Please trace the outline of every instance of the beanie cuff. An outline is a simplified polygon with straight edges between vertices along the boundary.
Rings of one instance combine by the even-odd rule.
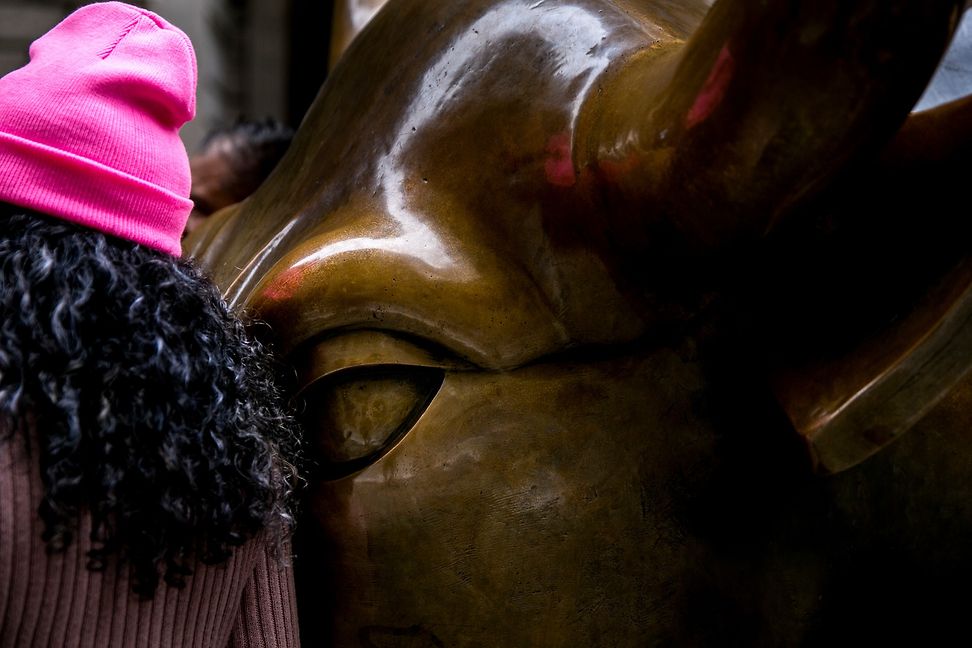
[[[150,247],[174,256],[180,256],[182,232],[193,206],[193,202],[164,188],[83,157],[7,133],[0,132],[0,199],[13,204],[57,217]]]

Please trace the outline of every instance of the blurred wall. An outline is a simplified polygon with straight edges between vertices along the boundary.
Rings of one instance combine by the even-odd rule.
[[[55,24],[63,15],[63,2],[44,1],[40,0],[29,2],[14,0],[4,0],[0,5],[0,75],[23,65],[27,60],[27,47],[32,40]]]
[[[240,116],[251,118],[274,117],[283,121],[291,121],[292,113],[289,106],[290,2],[283,0],[127,0],[154,11],[185,31],[192,40],[197,54],[199,77],[196,119],[182,129],[182,137],[189,150],[194,150],[206,132],[217,125],[230,123]],[[26,63],[29,44],[76,8],[91,1],[77,0],[0,0],[0,76]]]

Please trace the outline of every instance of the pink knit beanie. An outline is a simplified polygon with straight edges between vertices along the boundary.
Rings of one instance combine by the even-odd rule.
[[[193,47],[185,34],[155,14],[117,1],[83,6],[31,45],[29,64],[0,78],[0,200],[68,220],[178,256],[181,236],[191,208],[188,156],[177,132],[195,113],[196,65]]]

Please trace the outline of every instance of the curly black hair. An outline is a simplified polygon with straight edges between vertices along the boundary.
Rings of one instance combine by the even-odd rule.
[[[50,551],[63,551],[72,541],[82,511],[91,514],[93,527],[88,569],[102,569],[110,555],[130,563],[136,593],[153,596],[161,574],[170,585],[181,585],[193,558],[209,565],[227,560],[234,548],[261,532],[280,543],[293,527],[289,499],[296,481],[295,458],[298,449],[296,426],[281,402],[269,356],[229,311],[216,288],[188,262],[85,228],[0,203],[0,426],[10,438],[37,439],[44,493],[39,514],[45,527],[44,538]]]

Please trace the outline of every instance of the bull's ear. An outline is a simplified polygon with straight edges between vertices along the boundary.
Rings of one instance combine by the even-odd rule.
[[[827,185],[851,161],[884,145],[896,132],[925,87],[957,26],[963,0],[763,0],[718,0],[685,44],[662,42],[625,62],[602,85],[600,98],[592,103],[579,131],[578,164],[601,178],[605,196],[618,216],[619,239],[637,240],[646,218],[660,217],[675,225],[691,241],[706,249],[764,235],[805,199]]]
[[[792,266],[803,265],[825,285],[813,295],[803,293],[800,306],[790,309],[789,321],[814,319],[813,324],[802,326],[801,341],[790,340],[789,357],[795,357],[794,346],[821,345],[811,354],[828,360],[778,373],[775,386],[780,400],[799,432],[805,437],[821,472],[836,472],[851,467],[894,441],[962,381],[968,386],[972,357],[972,252],[968,245],[972,225],[963,208],[968,198],[968,170],[972,161],[972,98],[967,97],[936,108],[912,114],[879,159],[835,193],[841,203],[828,205],[828,236],[843,236],[835,255],[816,249]],[[792,282],[779,282],[792,292]]]
[[[933,165],[948,164],[967,164],[972,158],[972,94],[932,108],[912,113],[882,155],[881,163],[892,169],[918,172]]]
[[[778,374],[775,383],[777,396],[796,429],[806,440],[818,472],[835,473],[852,467],[879,451],[909,429],[956,386],[972,370],[972,259],[964,259],[910,313],[852,351],[823,362]]]

